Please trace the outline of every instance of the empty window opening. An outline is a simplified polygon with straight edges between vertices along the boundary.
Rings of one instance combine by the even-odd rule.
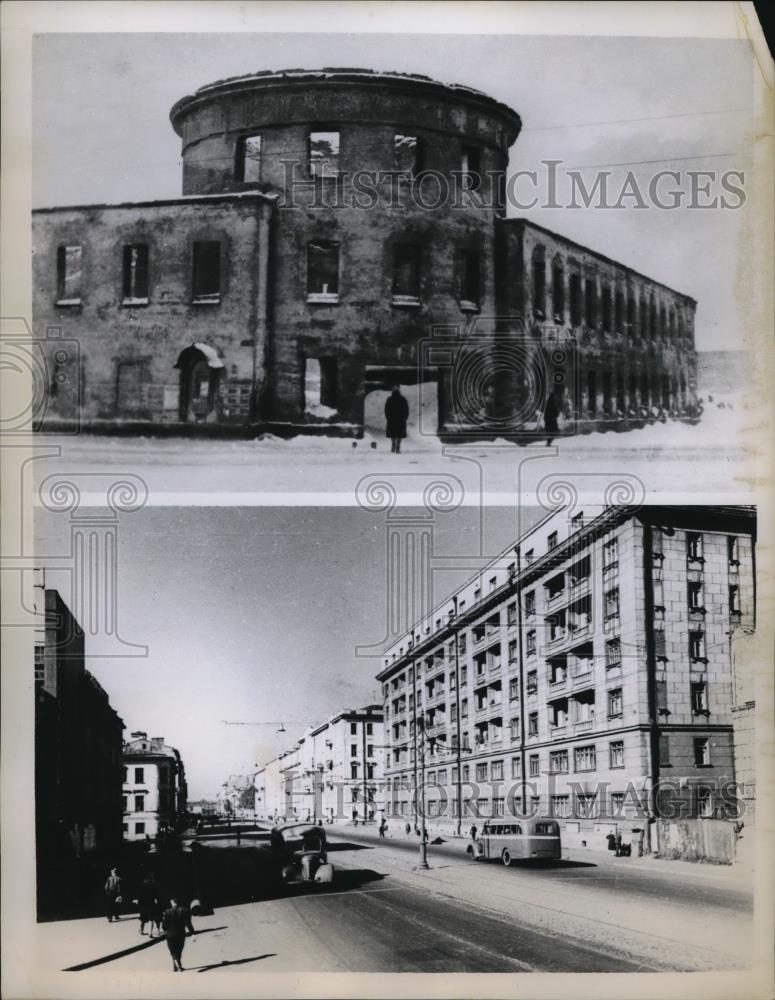
[[[243,183],[258,183],[261,179],[261,135],[250,135],[241,137],[237,144],[235,163],[235,181]]]
[[[338,177],[340,170],[340,135],[338,131],[321,131],[310,132],[309,139],[308,158],[310,176],[317,178],[330,177]]]
[[[196,241],[193,245],[193,274],[192,278],[193,298],[194,302],[216,302],[220,300],[221,286],[221,245],[219,241]]]
[[[307,301],[318,302],[338,302],[339,252],[339,244],[330,242],[310,242],[307,247]]]
[[[130,244],[123,247],[123,300],[125,304],[140,302],[144,303],[148,301],[148,247],[144,244]]]
[[[336,413],[337,401],[337,363],[335,358],[330,357],[313,358],[309,357],[304,359],[304,391],[305,413],[317,416],[331,416]]]
[[[79,244],[58,247],[57,264],[57,301],[66,304],[79,304],[81,299],[82,269],[82,248]]]

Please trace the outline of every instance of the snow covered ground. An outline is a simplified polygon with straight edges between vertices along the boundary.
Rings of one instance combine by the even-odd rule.
[[[623,433],[601,432],[558,439],[550,449],[542,440],[522,447],[502,441],[444,447],[432,432],[436,425],[436,401],[432,388],[415,386],[404,390],[410,406],[408,437],[399,456],[392,455],[384,433],[383,407],[387,392],[374,392],[367,397],[365,438],[357,442],[338,438],[298,437],[285,441],[268,434],[251,441],[37,435],[34,442],[46,452],[59,449],[59,456],[39,458],[34,464],[38,483],[54,473],[101,472],[118,477],[131,472],[147,481],[151,503],[310,503],[321,493],[332,503],[352,503],[358,483],[366,476],[391,477],[405,502],[418,498],[435,475],[454,476],[455,489],[464,491],[465,503],[479,503],[483,494],[496,502],[513,502],[517,490],[534,496],[544,477],[565,478],[581,493],[602,493],[607,483],[623,479],[633,486],[635,501],[642,488],[646,495],[690,494],[699,501],[745,502],[765,474],[763,444],[756,448],[765,431],[761,418],[732,398],[704,400],[705,414],[696,427],[670,421]]]

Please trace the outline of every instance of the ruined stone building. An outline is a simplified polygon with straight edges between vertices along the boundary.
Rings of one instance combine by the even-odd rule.
[[[33,327],[46,355],[47,424],[60,426],[186,429],[192,425],[250,433],[261,427],[284,433],[321,429],[355,435],[362,433],[366,393],[396,383],[428,382],[437,394],[441,436],[518,436],[533,426],[551,388],[562,388],[571,431],[608,426],[622,430],[649,420],[696,416],[694,300],[522,218],[505,217],[507,156],[522,127],[517,112],[480,92],[414,75],[353,70],[267,72],[213,83],[174,104],[171,123],[182,139],[182,197],[151,202],[42,208],[33,213]]]

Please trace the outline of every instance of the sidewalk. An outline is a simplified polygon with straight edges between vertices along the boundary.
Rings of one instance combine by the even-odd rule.
[[[593,861],[597,866],[618,867],[625,871],[634,869],[644,871],[715,882],[730,886],[734,884],[742,888],[750,888],[753,880],[753,873],[749,867],[742,865],[724,865],[659,858],[651,855],[622,857],[616,857],[614,852],[592,848],[590,847],[563,847],[562,854],[563,860],[578,861]],[[419,849],[420,837],[413,831],[407,836],[404,826],[389,825],[384,839],[380,838],[377,828],[360,824],[356,827],[349,823],[326,825],[327,834],[357,837],[389,846],[390,841],[401,841],[416,844]],[[439,827],[428,827],[429,848],[433,848],[433,840],[439,836],[450,847],[458,845],[462,855],[470,838],[467,833],[459,837],[452,831]]]

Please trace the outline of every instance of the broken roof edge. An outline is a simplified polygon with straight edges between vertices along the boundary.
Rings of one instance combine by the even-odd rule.
[[[445,83],[422,74],[406,73],[396,71],[359,68],[324,68],[315,70],[296,69],[280,70],[264,70],[214,81],[199,88],[192,93],[181,98],[172,106],[169,117],[175,131],[179,134],[175,119],[190,105],[219,92],[254,84],[310,81],[355,82],[366,80],[384,80],[448,91],[463,98],[468,98],[484,103],[510,120],[518,135],[521,130],[522,124],[519,114],[510,106],[483,92],[463,84]]]
[[[182,195],[176,197],[114,203],[107,202],[74,204],[59,206],[44,206],[32,209],[32,215],[67,211],[86,210],[102,210],[136,208],[146,208],[158,206],[184,204],[212,201],[235,201],[257,199],[273,204],[278,201],[279,195],[275,192],[265,192],[251,189],[237,192],[221,192],[209,194]]]

